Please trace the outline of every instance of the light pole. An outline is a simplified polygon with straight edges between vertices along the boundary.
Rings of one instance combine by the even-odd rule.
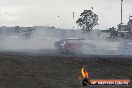
[[[123,11],[122,6],[123,0],[121,0],[121,25],[123,23],[122,19],[122,15]]]

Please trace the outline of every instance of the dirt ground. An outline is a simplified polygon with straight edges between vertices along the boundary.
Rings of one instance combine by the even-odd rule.
[[[37,55],[24,53],[8,52],[0,52],[0,88],[87,88],[89,87],[84,87],[81,85],[81,81],[79,81],[78,77],[79,77],[82,66],[88,67],[87,68],[89,72],[89,77],[92,79],[132,79],[132,60],[130,57],[128,58],[120,56],[112,57],[107,56],[103,57],[95,56],[86,56],[80,55],[82,56],[68,55],[53,55],[45,54]],[[132,88],[131,87],[124,87],[93,87],[96,88]]]

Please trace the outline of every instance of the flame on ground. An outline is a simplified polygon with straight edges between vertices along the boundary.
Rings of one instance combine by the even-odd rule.
[[[88,76],[88,71],[85,71],[84,68],[84,66],[81,71],[83,79],[84,78],[88,78],[89,74]]]

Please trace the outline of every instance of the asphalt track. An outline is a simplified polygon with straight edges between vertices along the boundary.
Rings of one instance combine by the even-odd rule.
[[[87,87],[83,87],[81,84],[81,80],[80,82],[78,78],[80,75],[80,71],[83,66],[88,70],[90,79],[132,79],[132,56],[130,55],[97,55],[77,54],[61,54],[58,52],[54,50],[24,50],[22,51],[0,51],[0,88],[89,88]],[[104,86],[106,87],[94,87],[97,88],[130,88],[132,87],[124,86],[113,87],[107,86],[109,87]]]

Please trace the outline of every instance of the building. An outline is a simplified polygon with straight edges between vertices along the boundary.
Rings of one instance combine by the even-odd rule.
[[[117,28],[118,33],[118,37],[121,38],[132,38],[132,18],[131,20],[132,15],[131,17],[130,15],[129,20],[127,24],[124,24],[122,23],[118,25],[118,30]]]

